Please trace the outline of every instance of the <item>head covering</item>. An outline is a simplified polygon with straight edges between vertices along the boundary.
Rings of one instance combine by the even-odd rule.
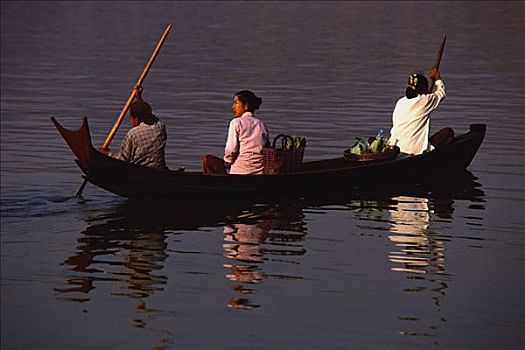
[[[131,106],[130,111],[131,115],[137,118],[138,118],[138,120],[142,122],[151,119],[152,115],[152,110],[150,105],[144,101],[142,100],[136,100]]]
[[[416,95],[426,93],[428,88],[428,82],[426,77],[420,73],[412,73],[413,74],[410,74],[408,79],[407,92],[408,90],[412,90],[414,91]]]

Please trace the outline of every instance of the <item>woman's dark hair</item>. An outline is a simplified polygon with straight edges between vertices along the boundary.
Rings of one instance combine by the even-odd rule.
[[[258,109],[262,103],[262,98],[258,97],[252,92],[248,90],[243,90],[241,91],[240,91],[235,94],[242,103],[248,105],[248,107],[247,111],[252,112],[253,112]]]
[[[423,74],[419,73],[413,73],[409,74],[408,83],[405,94],[408,99],[416,97],[419,95],[428,93],[428,80]]]

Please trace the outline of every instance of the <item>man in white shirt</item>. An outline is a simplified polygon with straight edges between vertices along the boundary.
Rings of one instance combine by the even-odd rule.
[[[390,132],[389,144],[398,146],[401,153],[415,155],[421,154],[426,151],[431,151],[434,147],[429,143],[430,113],[436,109],[441,102],[446,96],[444,83],[441,77],[438,69],[435,67],[430,70],[429,75],[430,79],[434,82],[434,87],[432,92],[428,93],[428,81],[424,75],[417,73],[411,74],[409,77],[405,95],[397,101],[392,118],[393,126]]]

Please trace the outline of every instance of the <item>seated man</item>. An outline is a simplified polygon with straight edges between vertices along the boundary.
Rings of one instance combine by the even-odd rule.
[[[120,151],[116,153],[101,151],[115,158],[127,161],[134,164],[163,169],[167,169],[165,161],[165,148],[167,135],[164,123],[152,114],[151,106],[143,100],[141,95],[142,89],[139,85],[133,88],[137,89],[136,98],[130,108],[130,119],[131,129],[127,132],[122,141]]]
[[[434,67],[429,71],[429,78],[436,82],[432,93],[428,93],[428,81],[424,75],[415,73],[409,76],[408,85],[404,96],[397,101],[392,118],[393,126],[390,132],[389,145],[398,145],[401,153],[416,155],[432,150],[433,148],[429,141],[430,117],[430,113],[436,109],[440,103],[446,96],[444,84],[438,69]]]

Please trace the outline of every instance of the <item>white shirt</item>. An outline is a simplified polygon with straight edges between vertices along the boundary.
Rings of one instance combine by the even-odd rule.
[[[264,166],[263,157],[263,147],[268,143],[268,132],[263,122],[253,116],[252,112],[245,112],[242,116],[232,119],[229,125],[228,136],[224,153],[224,160],[231,164],[230,174],[262,174]]]
[[[430,113],[437,108],[440,103],[446,96],[444,84],[442,80],[435,81],[434,92],[429,94],[420,95],[414,98],[409,99],[405,96],[398,100],[394,109],[392,118],[393,126],[390,132],[389,144],[396,145],[400,148],[400,152],[415,155],[434,149],[429,143]]]

